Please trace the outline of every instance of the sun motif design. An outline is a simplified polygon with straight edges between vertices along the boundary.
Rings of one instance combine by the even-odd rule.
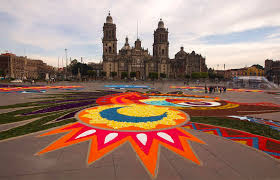
[[[36,154],[39,155],[85,141],[91,141],[88,153],[87,163],[89,164],[93,163],[106,155],[125,143],[129,143],[132,147],[145,168],[152,178],[156,177],[158,172],[159,156],[160,145],[172,151],[198,165],[201,165],[201,163],[193,151],[188,141],[193,141],[197,143],[205,144],[203,141],[188,132],[183,126],[189,121],[189,117],[186,113],[179,110],[168,107],[140,104],[109,104],[88,108],[76,113],[75,117],[79,120],[78,122],[56,129],[41,135],[42,136],[50,135],[60,133],[69,132]]]
[[[186,114],[177,110],[169,108],[164,107],[160,107],[149,105],[129,104],[131,105],[108,105],[89,108],[81,111],[77,114],[77,118],[87,125],[93,126],[101,128],[106,128],[120,130],[129,130],[127,131],[136,130],[140,130],[165,129],[179,124],[186,123],[189,119]]]

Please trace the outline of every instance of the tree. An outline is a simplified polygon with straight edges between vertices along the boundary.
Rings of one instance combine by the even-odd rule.
[[[101,71],[100,74],[101,77],[105,77],[106,76],[106,72],[105,71]]]
[[[111,77],[113,77],[114,78],[117,74],[117,72],[111,72]]]
[[[96,77],[97,76],[97,72],[93,70],[91,71],[92,73],[91,72],[92,77]]]
[[[217,74],[216,77],[220,80],[224,79],[224,75],[220,74]]]
[[[162,73],[160,73],[160,77],[162,78],[166,78],[166,74]]]
[[[122,72],[121,75],[121,79],[124,79],[128,77],[128,73],[126,72]]]
[[[193,72],[191,75],[191,76],[193,79],[197,79],[200,78],[200,73],[198,72]]]
[[[0,69],[0,76],[4,76],[5,75],[4,70]]]
[[[130,72],[130,77],[132,78],[136,77],[136,72]]]
[[[252,67],[256,67],[258,69],[264,70],[264,67],[258,64],[254,64],[253,66],[252,64]]]
[[[200,78],[208,78],[208,73],[206,72],[200,72]]]
[[[149,78],[153,80],[158,78],[158,73],[156,72],[150,72],[149,74]]]
[[[73,61],[71,61],[70,65],[68,67],[69,70],[71,71],[73,75],[77,75],[78,73],[79,70],[82,76],[88,75],[89,70],[92,70],[92,67],[87,65],[88,64],[78,62],[75,58]]]
[[[88,70],[87,72],[89,77],[94,78],[92,77],[96,77],[97,74],[96,71],[92,70]]]
[[[208,69],[208,73],[214,73],[214,69],[210,68]]]
[[[179,74],[178,76],[177,74],[177,78],[182,79],[184,78],[184,75],[183,74]]]
[[[212,72],[210,73],[209,71],[208,75],[210,79],[215,79],[216,78],[216,74]]]

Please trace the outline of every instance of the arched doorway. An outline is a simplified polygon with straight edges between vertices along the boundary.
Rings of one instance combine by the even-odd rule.
[[[136,74],[136,79],[140,79],[140,71],[137,71]]]

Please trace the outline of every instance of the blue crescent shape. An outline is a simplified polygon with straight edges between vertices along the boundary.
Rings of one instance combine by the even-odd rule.
[[[164,100],[165,101],[148,101],[143,103],[152,105],[165,106],[173,106],[180,107],[184,107],[186,106],[176,104],[169,102],[168,102]]]
[[[161,120],[162,118],[167,117],[167,112],[163,113],[163,114],[158,116],[142,117],[128,116],[121,114],[118,113],[117,110],[124,107],[115,107],[117,108],[112,108],[104,110],[100,112],[100,116],[109,120],[113,120],[119,122],[131,122],[135,123],[142,122],[146,122],[151,121],[149,122]],[[128,106],[124,106],[126,107]]]

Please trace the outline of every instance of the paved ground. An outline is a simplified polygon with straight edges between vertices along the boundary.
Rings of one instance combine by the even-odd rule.
[[[74,145],[65,149],[52,152],[39,156],[34,156],[40,149],[60,137],[62,135],[57,135],[39,138],[35,136],[41,133],[37,133],[27,136],[7,141],[1,142],[1,152],[0,157],[2,166],[0,179],[22,180],[27,179],[115,179],[124,180],[137,179],[141,180],[150,178],[133,151],[129,144],[125,144],[109,155],[89,166],[86,163],[88,142]],[[157,179],[198,179],[203,180],[228,179],[226,180],[247,179],[279,179],[279,173],[280,163],[266,154],[257,151],[240,144],[218,137],[204,133],[188,130],[190,132],[205,141],[208,145],[203,145],[195,143],[190,143],[204,165],[199,166],[163,148],[161,150],[160,156],[159,171]]]
[[[109,179],[129,180],[134,179],[152,179],[141,164],[131,146],[127,143],[114,151],[114,152],[89,166],[86,164],[88,146],[89,142],[85,142],[38,156],[33,155],[55,140],[62,136],[63,134],[41,137],[36,136],[43,133],[41,132],[29,135],[0,142],[0,158],[1,162],[0,175],[0,180],[5,179],[11,180],[36,179]],[[158,174],[157,179],[181,179],[202,180],[221,179],[234,180],[238,179],[255,180],[276,180],[280,179],[280,161],[266,154],[246,146],[220,137],[192,130],[187,130],[208,144],[206,145],[191,142],[191,146],[203,164],[199,166],[164,148],[161,148]],[[268,102],[280,104],[279,96],[263,93],[248,93],[228,92],[225,94],[215,94],[210,96],[219,96],[224,99],[232,101],[245,102]],[[30,98],[39,97],[42,94],[34,94],[0,94],[0,105],[6,105],[31,101],[35,100]],[[104,89],[103,84],[113,84],[104,82],[102,83],[93,83],[79,84],[86,87],[83,91],[92,91],[96,89]],[[175,91],[175,89],[169,89],[169,84],[156,83],[153,87],[162,92]],[[257,115],[270,119],[279,120],[280,114],[278,113]],[[50,90],[46,93],[63,93],[66,91],[58,90]],[[69,85],[64,83],[54,85]],[[0,127],[0,131],[7,128]],[[69,83],[75,85],[80,85],[77,83]],[[191,93],[194,94],[203,94],[201,93]]]

